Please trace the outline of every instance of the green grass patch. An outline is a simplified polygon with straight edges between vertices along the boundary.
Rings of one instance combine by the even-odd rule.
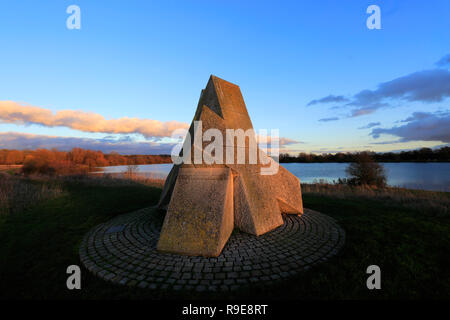
[[[159,197],[160,189],[141,185],[121,186],[91,186],[81,183],[65,183],[63,187],[65,191],[63,196],[43,202],[25,211],[1,217],[0,224],[0,297],[5,298],[43,299],[50,298],[82,297],[86,294],[90,294],[90,282],[94,287],[98,284],[101,288],[104,283],[95,278],[91,279],[86,269],[83,270],[83,285],[87,286],[80,291],[69,291],[66,287],[66,267],[72,264],[81,265],[78,255],[78,247],[83,236],[89,229],[98,224],[106,221],[117,215],[155,204]]]
[[[25,211],[0,217],[0,298],[17,299],[134,299],[191,298],[314,299],[385,299],[450,298],[450,218],[446,215],[435,215],[387,201],[354,198],[345,199],[324,195],[307,194],[303,196],[305,207],[319,211],[335,218],[346,233],[346,242],[339,254],[327,262],[320,264],[290,280],[269,288],[262,286],[251,289],[244,289],[229,295],[172,294],[116,285],[103,281],[82,268],[82,289],[69,291],[66,287],[66,267],[73,264],[81,265],[78,254],[78,247],[83,236],[93,227],[118,215],[156,204],[161,190],[157,188],[138,184],[106,186],[65,181],[62,186],[64,191],[60,197],[43,201]],[[373,263],[381,267],[381,290],[368,290],[366,286],[366,268]]]

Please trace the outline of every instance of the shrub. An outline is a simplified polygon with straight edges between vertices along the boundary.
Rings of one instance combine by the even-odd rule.
[[[346,180],[349,185],[364,185],[380,187],[386,187],[386,175],[383,166],[373,160],[371,156],[366,152],[362,152],[355,155],[355,162],[351,163],[347,168],[346,171],[350,178]]]
[[[131,179],[135,177],[139,169],[138,165],[128,165],[125,174],[126,177]]]
[[[28,157],[24,162],[22,169],[22,173],[26,175],[35,174],[47,175],[51,176],[56,175],[64,175],[83,174],[87,174],[88,170],[88,167],[84,165],[78,165],[66,160],[51,160],[43,158],[33,157]]]

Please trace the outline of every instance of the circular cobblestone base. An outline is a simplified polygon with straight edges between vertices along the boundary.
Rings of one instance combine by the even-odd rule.
[[[86,268],[103,279],[116,283],[144,288],[207,291],[228,291],[253,283],[272,282],[292,276],[336,254],[345,242],[345,233],[332,218],[307,208],[301,217],[293,215],[283,215],[284,224],[276,229],[258,237],[237,231],[233,232],[219,257],[213,258],[185,256],[158,252],[156,247],[163,221],[163,217],[153,208],[147,208],[117,217],[92,229],[84,238],[80,248],[80,258]]]

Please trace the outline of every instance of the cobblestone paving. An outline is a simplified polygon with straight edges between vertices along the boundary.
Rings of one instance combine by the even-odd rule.
[[[146,208],[141,210],[117,217],[92,229],[84,238],[80,247],[80,259],[87,269],[105,280],[120,284],[152,289],[211,291],[229,291],[254,283],[273,282],[288,278],[321,262],[336,254],[345,242],[345,233],[332,218],[307,208],[301,217],[293,215],[283,215],[284,224],[276,229],[258,237],[234,230],[220,256],[216,258],[194,257],[156,252],[156,247],[163,219],[153,208]]]

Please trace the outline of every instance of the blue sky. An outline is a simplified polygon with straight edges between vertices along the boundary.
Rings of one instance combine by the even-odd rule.
[[[292,152],[329,152],[363,150],[387,151],[444,145],[450,143],[450,65],[445,58],[450,52],[450,2],[445,0],[419,1],[218,1],[214,0],[158,1],[0,1],[1,72],[0,85],[0,148],[53,147],[66,148],[80,144],[110,151],[115,148],[120,152],[157,153],[164,149],[165,135],[144,136],[138,132],[115,133],[101,128],[93,132],[79,130],[63,121],[50,123],[16,115],[23,106],[31,106],[55,113],[62,110],[91,112],[109,119],[131,118],[155,120],[163,124],[167,122],[191,123],[201,90],[211,73],[240,86],[255,129],[280,129],[280,135],[299,142],[285,145],[284,150]],[[81,8],[81,30],[66,29],[67,8],[72,3]],[[366,8],[373,3],[381,8],[381,30],[368,30]],[[335,102],[307,104],[331,95]],[[363,115],[355,116],[355,110],[363,110]]]

